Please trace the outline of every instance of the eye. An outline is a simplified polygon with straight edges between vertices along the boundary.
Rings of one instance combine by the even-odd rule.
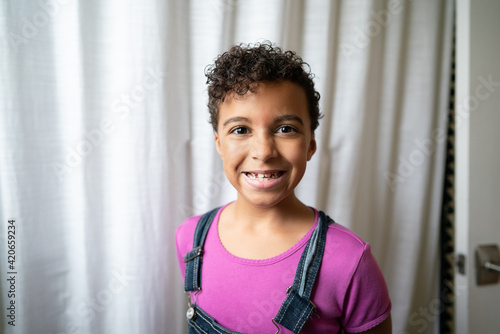
[[[249,130],[245,127],[241,126],[240,126],[233,128],[230,132],[230,133],[238,135],[243,135],[248,134]]]
[[[282,133],[288,133],[297,132],[297,130],[293,127],[289,125],[283,125],[278,127],[277,132]]]

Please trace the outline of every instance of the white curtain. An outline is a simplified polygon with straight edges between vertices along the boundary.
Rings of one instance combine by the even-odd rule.
[[[394,333],[437,333],[439,309],[439,229],[454,1],[441,1],[211,0],[133,1],[15,0],[0,2],[0,265],[1,327],[4,333],[184,333],[186,301],[175,257],[173,232],[183,219],[235,199],[235,193],[224,177],[208,122],[204,67],[232,44],[269,40],[301,54],[315,72],[324,118],[316,133],[319,147],[298,190],[299,199],[322,210],[369,241],[386,278],[391,295]],[[15,220],[15,261],[10,269],[7,254],[8,220]],[[10,296],[7,272],[15,272],[15,297]],[[15,327],[10,326],[7,307],[15,300]]]

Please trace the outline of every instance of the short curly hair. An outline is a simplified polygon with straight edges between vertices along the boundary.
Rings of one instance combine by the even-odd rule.
[[[303,88],[306,94],[311,122],[311,132],[319,126],[319,120],[322,116],[319,110],[319,104],[320,94],[314,89],[313,75],[310,70],[310,66],[300,58],[294,51],[285,51],[267,41],[262,43],[252,44],[241,44],[233,46],[226,52],[218,56],[213,64],[206,67],[205,72],[207,80],[209,100],[208,105],[210,116],[210,122],[215,132],[217,132],[220,105],[223,103],[228,93],[232,93],[242,96],[249,92],[255,92],[259,84],[263,82],[277,82],[287,80],[297,84]]]

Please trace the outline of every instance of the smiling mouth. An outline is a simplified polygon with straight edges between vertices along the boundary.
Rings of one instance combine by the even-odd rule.
[[[263,181],[275,179],[277,179],[283,175],[284,173],[284,171],[277,171],[279,172],[269,173],[262,173],[244,172],[244,173],[248,178],[256,180]]]

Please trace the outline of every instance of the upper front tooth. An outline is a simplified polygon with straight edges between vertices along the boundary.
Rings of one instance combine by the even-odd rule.
[[[260,174],[259,172],[258,177],[260,178],[264,178],[265,176],[265,174]]]

